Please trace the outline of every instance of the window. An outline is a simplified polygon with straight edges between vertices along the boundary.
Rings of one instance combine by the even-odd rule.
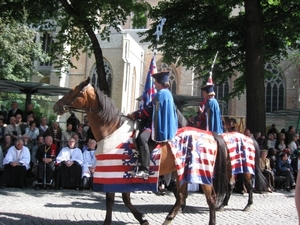
[[[44,52],[49,54],[51,49],[50,50],[50,45],[51,45],[53,41],[53,37],[48,33],[44,33],[42,39],[41,38],[42,45],[42,49]],[[50,61],[44,62],[40,62],[40,66],[51,66],[52,64],[51,59]]]
[[[219,103],[220,108],[221,112],[221,115],[228,115],[228,99],[226,97],[228,96],[229,92],[229,86],[228,82],[218,85],[216,85],[214,86],[214,90],[216,95],[215,96]]]
[[[158,72],[171,71],[171,73],[169,77],[170,88],[169,88],[172,93],[175,94],[176,94],[177,90],[177,85],[176,76],[173,70],[165,63],[161,63],[157,68],[157,70]]]
[[[284,98],[285,94],[283,82],[284,82],[283,77],[281,72],[276,65],[268,63],[267,62],[265,69],[273,74],[273,76],[265,79],[265,96],[266,108],[266,112],[270,112],[278,110],[284,109]]]

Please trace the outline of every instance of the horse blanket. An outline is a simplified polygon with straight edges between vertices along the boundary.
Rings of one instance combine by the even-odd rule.
[[[137,157],[135,145],[133,143],[134,127],[132,123],[127,123],[110,136],[99,142],[96,153],[97,162],[94,177],[94,190],[102,192],[118,192],[149,191],[158,192],[158,184],[160,160],[161,148],[159,143],[151,153],[150,171],[150,175],[147,180],[139,178],[132,177],[132,174],[136,168],[137,164]],[[212,182],[214,165],[217,152],[217,144],[212,136],[211,132],[204,131],[194,128],[186,127],[178,129],[177,133],[174,139],[168,143],[171,147],[177,170],[181,183],[186,182],[212,185]]]
[[[225,133],[221,134],[227,146],[229,152],[230,162],[231,160],[232,174],[234,175],[242,173],[250,173],[254,175],[255,175],[255,149],[253,139],[242,134],[237,132],[228,132],[230,133]]]

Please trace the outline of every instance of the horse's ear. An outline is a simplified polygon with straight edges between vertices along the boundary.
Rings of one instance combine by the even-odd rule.
[[[84,87],[88,85],[90,82],[90,77],[88,75],[88,77],[84,82],[83,80],[83,85]]]

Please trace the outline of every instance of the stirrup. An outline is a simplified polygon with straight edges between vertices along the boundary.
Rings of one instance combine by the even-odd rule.
[[[139,178],[147,180],[149,177],[149,171],[139,170],[139,167],[141,166],[136,166],[135,170],[133,171],[131,175],[133,176],[131,177],[138,178]]]

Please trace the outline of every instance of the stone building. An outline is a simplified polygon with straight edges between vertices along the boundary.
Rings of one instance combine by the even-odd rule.
[[[137,109],[138,103],[137,99],[142,93],[151,59],[153,56],[153,51],[148,49],[148,43],[140,43],[140,39],[137,33],[143,29],[133,29],[130,17],[128,21],[123,27],[121,32],[112,31],[109,41],[100,41],[101,47],[103,52],[105,68],[108,82],[111,88],[111,97],[122,113],[126,114]],[[265,81],[266,89],[267,127],[274,123],[277,124],[278,129],[286,128],[290,125],[297,126],[297,122],[299,111],[300,92],[299,88],[299,68],[289,60],[280,62],[280,66],[276,65],[267,64],[265,68],[276,76]],[[77,69],[70,69],[69,74],[61,74],[60,80],[50,64],[46,65],[40,65],[39,68],[45,75],[44,80],[51,84],[67,87],[74,87],[89,76],[90,76],[93,83],[97,83],[97,76],[94,57],[89,58],[84,52],[78,60],[72,59],[73,64],[76,65]],[[202,81],[194,79],[198,76],[192,71],[187,69],[183,66],[177,66],[175,62],[169,65],[165,64],[162,60],[162,55],[158,52],[156,55],[156,62],[158,71],[172,70],[172,75],[170,80],[171,84],[171,90],[174,94],[179,95],[200,97],[201,93],[200,88]],[[221,101],[222,97],[226,96],[231,91],[233,84],[233,80],[229,80],[224,84],[214,87],[219,100],[223,115],[228,115],[228,117],[245,117],[246,111],[246,100],[245,95],[228,101]],[[54,37],[48,31],[48,36],[42,35],[37,39],[42,41],[45,47],[48,40]],[[149,4],[156,5],[159,0],[148,0]],[[65,121],[68,115],[64,115],[59,121]],[[145,30],[151,22],[152,21],[148,21]],[[36,81],[41,78],[32,78]],[[82,114],[77,116],[82,119]],[[52,99],[56,101],[57,97]]]

